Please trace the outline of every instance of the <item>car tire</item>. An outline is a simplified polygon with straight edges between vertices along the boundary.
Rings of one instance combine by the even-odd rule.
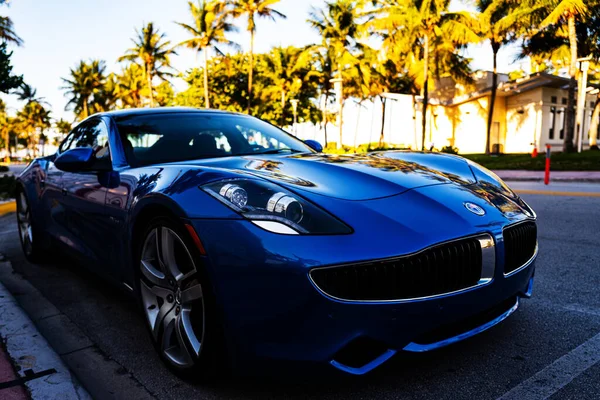
[[[161,216],[153,219],[148,223],[137,241],[136,258],[136,290],[145,321],[152,343],[166,365],[179,376],[185,378],[194,378],[195,381],[222,376],[226,370],[224,360],[226,355],[221,326],[216,310],[215,297],[203,264],[203,257],[182,224],[174,218]]]
[[[45,239],[42,232],[39,231],[31,212],[31,208],[29,200],[23,189],[19,189],[16,195],[17,221],[19,238],[23,252],[27,260],[32,263],[40,263],[49,257],[42,245]]]

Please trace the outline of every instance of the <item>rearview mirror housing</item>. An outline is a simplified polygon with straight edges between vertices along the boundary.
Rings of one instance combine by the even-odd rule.
[[[320,143],[315,140],[306,140],[304,143],[310,147],[317,152],[320,153],[323,151],[323,147]]]
[[[102,171],[106,171],[111,169],[95,157],[94,150],[93,148],[85,148],[81,147],[68,150],[57,157],[54,161],[55,166],[59,169],[68,172],[79,172]]]

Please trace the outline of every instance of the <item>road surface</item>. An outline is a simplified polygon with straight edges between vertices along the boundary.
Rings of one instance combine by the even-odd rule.
[[[13,214],[1,218],[0,251],[8,255],[15,269],[24,276],[77,325],[100,349],[106,356],[116,361],[155,397],[160,399],[197,398],[215,399],[220,398],[318,398],[341,399],[357,398],[458,399],[531,398],[532,389],[542,398],[563,399],[597,399],[600,393],[600,365],[597,361],[600,349],[600,199],[592,194],[600,192],[600,185],[563,185],[552,190],[580,193],[576,195],[523,194],[524,198],[538,214],[540,248],[533,299],[523,301],[519,310],[508,320],[479,336],[438,351],[420,355],[400,354],[375,372],[363,377],[324,377],[318,380],[300,378],[278,381],[266,378],[244,379],[239,378],[203,386],[183,381],[172,374],[163,366],[151,345],[144,328],[142,318],[132,301],[88,272],[82,267],[66,260],[54,265],[32,265],[24,260],[19,246]],[[549,189],[534,183],[515,183],[514,188],[531,192]]]

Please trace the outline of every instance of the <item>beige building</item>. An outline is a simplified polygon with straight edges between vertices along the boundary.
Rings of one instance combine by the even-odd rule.
[[[530,153],[535,146],[541,152],[549,143],[554,151],[562,150],[564,135],[568,79],[544,73],[538,73],[529,77],[509,82],[507,76],[501,74],[494,111],[491,135],[491,151],[499,153]],[[488,111],[491,89],[491,73],[484,72],[477,75],[475,89],[468,94],[462,94],[466,90],[449,79],[440,81],[437,89],[432,95],[431,105],[428,110],[428,124],[426,136],[426,146],[433,144],[437,149],[448,145],[457,147],[461,153],[481,153],[485,151]],[[583,128],[584,136],[583,149],[589,148],[589,134],[592,114],[597,94],[586,94]],[[593,134],[600,136],[597,130]],[[419,112],[416,119],[420,120]]]

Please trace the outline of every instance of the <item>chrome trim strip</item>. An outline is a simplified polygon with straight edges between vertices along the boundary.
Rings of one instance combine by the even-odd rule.
[[[494,239],[491,234],[485,233],[476,235],[459,238],[433,245],[416,252],[402,256],[390,258],[332,266],[315,268],[309,271],[309,280],[318,291],[325,296],[337,301],[353,303],[406,303],[434,299],[462,293],[490,284],[494,278],[496,263],[496,248]],[[398,260],[416,255],[428,250],[466,239],[476,239],[480,242],[482,250],[482,271],[480,279],[476,285],[454,291],[416,298],[377,300],[357,300],[338,298],[327,293],[320,288],[312,278],[312,272],[318,270],[348,267],[365,264]]]
[[[126,288],[127,289],[132,292],[135,290],[128,284],[124,282],[122,282],[123,284]]]
[[[519,306],[519,297],[517,297],[515,304],[508,310],[499,316],[490,321],[471,330],[450,338],[437,342],[429,344],[420,344],[412,342],[403,348],[404,351],[415,352],[425,352],[441,348],[453,344],[471,337],[484,331],[487,330],[503,321],[516,311]]]
[[[507,274],[504,273],[504,277],[507,278],[512,276],[522,271],[528,267],[534,262],[537,257],[539,248],[538,243],[536,240],[536,245],[535,250],[533,255],[527,262],[517,269],[514,270]]]
[[[367,373],[379,366],[389,359],[397,353],[397,351],[392,349],[388,349],[378,357],[366,364],[361,367],[352,367],[339,363],[338,361],[332,360],[330,362],[331,365],[340,370],[354,375],[362,375]]]

